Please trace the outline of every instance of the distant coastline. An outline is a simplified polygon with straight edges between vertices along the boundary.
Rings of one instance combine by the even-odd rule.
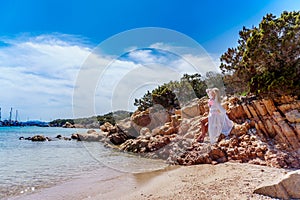
[[[0,121],[0,127],[18,126],[32,126],[45,127],[49,127],[49,122],[39,121],[38,120],[22,122],[16,121],[3,120],[5,121]]]

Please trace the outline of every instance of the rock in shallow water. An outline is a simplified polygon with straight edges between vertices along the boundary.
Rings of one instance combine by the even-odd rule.
[[[49,138],[42,135],[36,135],[32,137],[31,140],[32,141],[44,141],[49,140]]]

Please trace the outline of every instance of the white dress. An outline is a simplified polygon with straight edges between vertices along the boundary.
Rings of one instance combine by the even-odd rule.
[[[226,111],[222,106],[221,104],[216,101],[212,99],[210,99],[209,101],[210,111],[209,109],[208,122],[208,132],[211,144],[214,144],[217,140],[221,133],[222,133],[226,136],[228,136],[233,126],[233,122],[229,119],[226,113]]]

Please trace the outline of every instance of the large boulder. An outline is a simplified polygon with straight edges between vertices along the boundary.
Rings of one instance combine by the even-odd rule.
[[[119,145],[123,143],[130,138],[130,137],[123,132],[116,132],[118,133],[113,133],[108,135],[108,138],[111,143],[115,145]]]
[[[94,130],[88,130],[87,133],[82,133],[72,134],[71,138],[74,139],[76,139],[80,141],[97,141],[95,142],[103,140],[105,137],[105,135],[101,133],[99,133]]]
[[[131,117],[131,121],[135,123],[135,124],[139,126],[144,127],[148,126],[151,122],[151,120],[149,110],[145,110],[147,111],[136,111]]]
[[[125,119],[118,121],[116,125],[114,125],[118,128],[117,129],[118,132],[122,132],[126,134],[127,136],[136,137],[139,135],[139,129],[134,126],[135,125],[133,121],[132,122],[130,118],[125,118]]]
[[[31,141],[44,141],[48,140],[48,138],[42,135],[36,135],[32,137],[31,136]]]
[[[255,189],[254,193],[265,195],[275,198],[286,199],[300,199],[300,170],[299,170],[288,173],[287,175],[275,182],[270,184],[266,183],[259,187],[260,188]]]
[[[181,109],[182,115],[182,117],[187,118],[192,118],[200,115],[200,112],[198,104],[194,104],[186,106]]]
[[[114,126],[108,122],[105,122],[104,124],[100,126],[101,131],[105,132],[116,133],[117,131],[117,130],[116,126]]]
[[[169,122],[172,120],[171,119],[170,115],[166,109],[159,105],[156,105],[144,111],[136,111],[131,117],[132,125],[138,133],[144,127],[146,127],[150,129],[151,130],[158,127],[163,125],[167,122]]]

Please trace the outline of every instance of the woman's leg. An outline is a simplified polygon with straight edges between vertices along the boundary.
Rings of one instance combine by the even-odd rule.
[[[208,117],[207,117],[201,120],[201,134],[197,139],[198,142],[203,142],[204,139],[208,130]]]

